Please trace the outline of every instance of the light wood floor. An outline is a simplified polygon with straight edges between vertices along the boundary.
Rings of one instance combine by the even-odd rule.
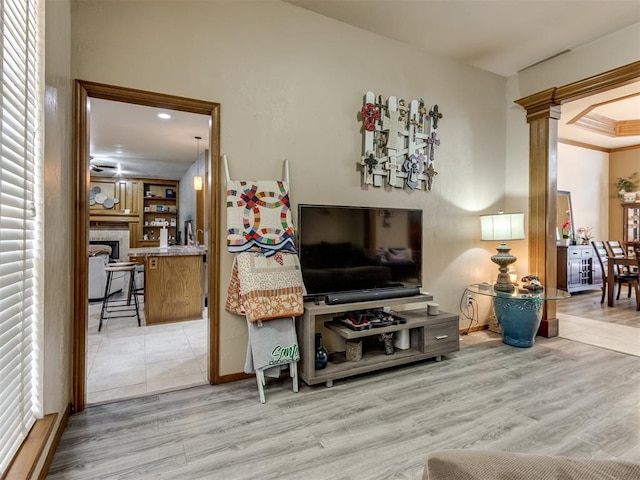
[[[204,386],[92,407],[70,418],[47,478],[52,479],[305,479],[420,479],[427,453],[447,448],[488,449],[597,458],[617,458],[640,462],[640,358],[558,337],[549,339],[538,337],[534,348],[518,349],[503,344],[499,336],[485,330],[462,337],[461,350],[438,363],[431,361],[336,382],[334,387],[300,385],[300,393],[292,393],[290,380],[277,380],[266,385],[267,404],[260,404],[254,379],[218,386]]]

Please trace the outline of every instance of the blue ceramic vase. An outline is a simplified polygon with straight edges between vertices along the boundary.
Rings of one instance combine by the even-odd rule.
[[[526,348],[532,347],[535,342],[535,337],[541,322],[544,303],[540,298],[520,299],[514,299],[509,296],[501,296],[494,297],[494,311],[501,329],[504,343],[515,347]]]

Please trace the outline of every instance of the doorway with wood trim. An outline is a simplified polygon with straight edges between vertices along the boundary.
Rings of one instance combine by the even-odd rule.
[[[88,300],[89,187],[90,179],[89,175],[90,161],[89,150],[90,100],[99,99],[204,115],[208,117],[209,133],[206,147],[210,153],[205,163],[203,189],[197,193],[195,216],[202,232],[196,232],[198,243],[207,247],[205,276],[203,280],[206,303],[210,308],[205,308],[208,351],[206,363],[208,383],[217,383],[219,377],[218,364],[218,342],[219,320],[218,304],[219,264],[218,239],[220,234],[219,219],[219,192],[220,186],[218,161],[219,155],[219,104],[205,101],[78,80],[75,84],[74,137],[76,200],[74,248],[74,265],[73,379],[72,406],[75,412],[85,409],[87,395],[86,386],[86,375]]]

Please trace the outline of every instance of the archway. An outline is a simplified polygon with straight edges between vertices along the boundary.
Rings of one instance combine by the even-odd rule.
[[[515,102],[527,110],[527,121],[530,125],[529,146],[529,207],[528,250],[530,271],[537,271],[549,289],[556,287],[557,263],[555,229],[556,216],[557,166],[557,122],[560,118],[560,104],[622,86],[640,79],[640,61],[639,61],[564,86],[551,88],[520,99]],[[558,336],[558,322],[555,302],[547,302],[539,333],[546,337]]]

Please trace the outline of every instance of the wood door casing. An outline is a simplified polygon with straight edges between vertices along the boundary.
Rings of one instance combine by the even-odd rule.
[[[218,159],[220,155],[220,107],[218,103],[80,80],[74,82],[74,116],[73,120],[75,185],[74,271],[72,354],[72,408],[74,412],[84,410],[86,402],[86,366],[85,362],[88,307],[88,270],[87,247],[89,239],[89,218],[88,191],[90,179],[89,162],[89,113],[87,108],[89,97],[206,115],[210,117],[209,145],[210,159]],[[210,351],[208,369],[209,383],[220,383],[219,366],[219,306],[220,212],[219,194],[209,195],[205,192],[204,197],[208,199],[206,218],[209,230],[207,279],[209,305],[213,307],[208,309],[208,342]],[[217,193],[221,189],[219,161],[210,161],[206,168],[209,173],[209,183],[203,187]]]

